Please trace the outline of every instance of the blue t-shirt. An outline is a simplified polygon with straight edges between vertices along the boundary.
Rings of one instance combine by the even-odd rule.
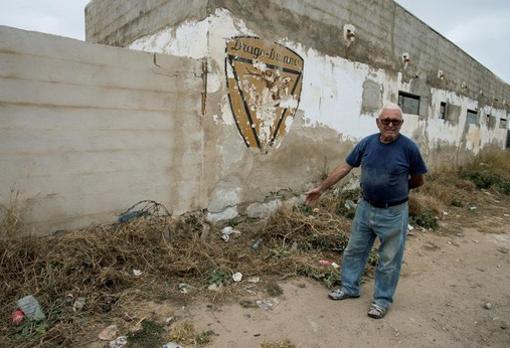
[[[346,159],[347,164],[353,167],[359,167],[361,164],[361,186],[365,199],[381,204],[397,202],[407,199],[409,190],[409,176],[416,174],[425,174],[427,169],[417,146],[412,140],[400,133],[398,137],[395,141],[386,144],[381,142],[379,138],[381,134],[377,133],[369,136],[361,140],[350,153]]]

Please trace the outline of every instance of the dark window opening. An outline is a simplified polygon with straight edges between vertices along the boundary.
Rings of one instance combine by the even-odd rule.
[[[441,102],[440,105],[439,118],[444,120],[446,119],[447,109],[447,103],[445,102]]]
[[[467,113],[467,118],[466,122],[469,124],[478,124],[478,112],[473,110],[469,110],[468,108]]]
[[[488,114],[487,115],[487,120],[486,118],[487,123],[487,127],[491,129],[494,129],[496,125],[497,121],[497,118],[495,116]]]
[[[419,115],[420,100],[419,96],[400,91],[399,90],[398,100],[398,104],[401,108],[403,112],[403,113]]]
[[[507,127],[507,119],[503,118],[501,118],[500,121],[499,128],[504,129],[508,128]]]

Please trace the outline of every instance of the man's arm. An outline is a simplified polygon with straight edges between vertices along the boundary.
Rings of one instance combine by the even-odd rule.
[[[409,188],[410,190],[421,186],[424,184],[424,176],[421,174],[413,174],[415,175],[411,175],[409,181]]]
[[[306,192],[305,202],[308,204],[315,202],[321,195],[327,189],[335,184],[348,174],[352,169],[353,167],[345,162],[343,162],[334,169],[329,175],[321,184],[314,188]]]

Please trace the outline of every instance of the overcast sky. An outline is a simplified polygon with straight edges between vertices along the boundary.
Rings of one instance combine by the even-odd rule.
[[[401,5],[436,30],[452,41],[505,81],[510,83],[510,0],[397,0]],[[0,25],[5,25],[71,37],[84,40],[84,7],[90,0],[0,0]]]

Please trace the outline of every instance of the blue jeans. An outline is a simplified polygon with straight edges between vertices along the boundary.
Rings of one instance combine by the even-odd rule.
[[[374,302],[378,305],[387,308],[391,305],[398,281],[403,257],[408,221],[408,202],[387,208],[376,208],[361,198],[358,204],[352,226],[349,242],[343,254],[342,270],[341,274],[342,288],[349,295],[359,295],[360,289],[360,280],[368,257],[376,237],[380,238],[379,260],[375,274]]]

